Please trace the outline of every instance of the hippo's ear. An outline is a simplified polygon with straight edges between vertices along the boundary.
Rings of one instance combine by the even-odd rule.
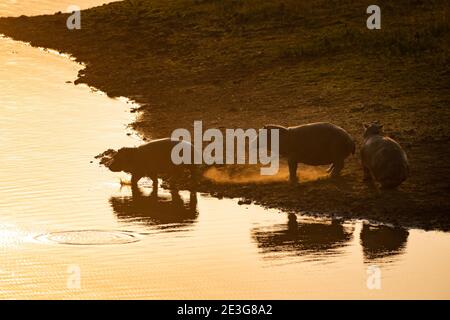
[[[369,125],[365,123],[363,125],[364,129],[368,129],[370,125]]]

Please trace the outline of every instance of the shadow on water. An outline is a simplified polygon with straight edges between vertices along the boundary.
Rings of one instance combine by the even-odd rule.
[[[382,262],[391,262],[394,257],[403,254],[404,252],[409,234],[409,232],[403,228],[399,227],[392,227],[384,225],[371,225],[364,222],[360,235],[360,241],[362,246],[365,262],[371,262],[375,260],[379,260]]]
[[[253,228],[252,235],[265,258],[272,259],[280,258],[279,253],[283,256],[301,256],[306,259],[315,260],[320,260],[324,259],[329,255],[337,255],[341,253],[339,249],[347,245],[352,238],[353,228],[344,226],[340,221],[334,220],[330,223],[322,222],[298,222],[295,214],[289,214],[289,219],[287,224],[280,224],[267,228]]]
[[[179,231],[183,230],[187,227],[193,225],[197,220],[198,215],[197,204],[197,196],[196,192],[189,192],[189,200],[184,200],[180,195],[178,191],[174,189],[170,190],[171,195],[160,195],[156,192],[152,191],[149,195],[145,195],[140,186],[132,189],[132,196],[111,197],[109,201],[114,213],[119,221],[138,223],[165,231]]]

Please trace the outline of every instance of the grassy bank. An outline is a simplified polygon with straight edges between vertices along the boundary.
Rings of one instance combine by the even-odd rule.
[[[358,158],[354,157],[347,162],[342,180],[334,181],[325,178],[319,173],[304,177],[307,181],[295,187],[280,181],[265,182],[242,179],[245,183],[229,183],[240,179],[223,172],[214,172],[214,181],[205,182],[203,189],[218,196],[236,196],[277,208],[368,218],[426,228],[450,229],[449,176],[450,106],[450,10],[445,1],[378,1],[382,11],[382,30],[366,29],[367,1],[280,1],[258,0],[234,1],[129,0],[82,11],[82,29],[70,31],[65,27],[68,14],[0,19],[0,32],[33,45],[50,48],[71,54],[87,65],[76,82],[89,84],[106,92],[111,96],[128,96],[142,105],[132,126],[147,138],[168,136],[174,128],[191,128],[194,120],[203,120],[205,127],[249,128],[271,123],[294,125],[316,121],[330,121],[345,128],[361,143],[362,123],[377,120],[384,124],[388,133],[402,144],[410,157],[412,172],[411,178],[395,192],[377,192],[361,182],[362,174]]]

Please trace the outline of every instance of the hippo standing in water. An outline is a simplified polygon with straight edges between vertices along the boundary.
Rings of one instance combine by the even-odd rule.
[[[115,152],[105,164],[111,171],[116,172],[123,171],[132,174],[131,182],[133,186],[137,186],[138,181],[143,177],[148,177],[152,180],[154,190],[158,189],[158,177],[165,176],[177,178],[183,176],[185,171],[189,171],[194,184],[198,177],[196,165],[182,164],[178,165],[174,164],[171,157],[171,153],[174,146],[180,143],[189,144],[189,148],[194,153],[194,148],[189,142],[174,140],[167,138],[163,139],[155,140],[140,146],[131,148],[127,147],[122,148]]]
[[[314,166],[331,164],[328,170],[332,177],[338,176],[344,165],[344,160],[351,154],[355,154],[355,144],[351,136],[343,129],[333,124],[324,122],[320,122],[286,128],[282,126],[274,125],[265,126],[264,128],[269,130],[274,129],[279,129],[279,151],[280,155],[288,159],[290,182],[297,182],[297,164],[301,163]]]
[[[364,180],[370,180],[374,179],[380,183],[382,188],[394,188],[401,184],[409,176],[409,166],[406,153],[396,141],[388,137],[382,136],[382,125],[375,123],[368,125],[364,125],[365,129],[364,136],[364,144],[361,150],[361,157],[364,174]]]

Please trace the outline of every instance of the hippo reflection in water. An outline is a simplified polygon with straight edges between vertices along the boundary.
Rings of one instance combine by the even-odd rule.
[[[364,257],[366,260],[381,259],[386,259],[402,253],[406,245],[409,232],[403,228],[399,227],[392,227],[384,225],[377,225],[377,226],[364,223],[362,229],[360,236]]]
[[[145,196],[139,187],[132,187],[132,196],[110,197],[110,203],[116,216],[120,220],[130,221],[144,224],[150,226],[155,226],[161,229],[166,229],[169,231],[174,231],[178,229],[182,229],[195,223],[198,216],[197,205],[197,196],[195,192],[190,192],[189,200],[183,200],[177,190],[171,190],[171,196],[165,196],[159,195],[154,190],[149,196]]]
[[[339,222],[334,220],[330,223],[298,223],[295,214],[289,214],[289,221],[287,225],[283,224],[273,226],[269,228],[256,228],[252,230],[252,236],[256,241],[258,248],[262,249],[262,253],[269,259],[271,254],[281,253],[288,256],[298,255],[299,256],[309,256],[314,259],[320,259],[320,257],[330,254],[339,254],[339,249],[345,246],[352,238],[353,228],[346,228]]]

